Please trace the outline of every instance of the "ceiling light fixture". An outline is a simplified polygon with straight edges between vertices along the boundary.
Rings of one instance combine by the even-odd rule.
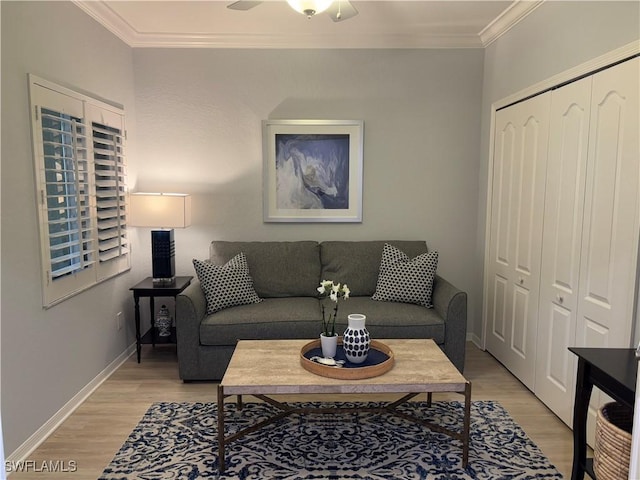
[[[305,15],[309,18],[318,13],[320,13],[327,9],[333,2],[333,0],[287,0],[287,3],[295,10],[300,13]]]

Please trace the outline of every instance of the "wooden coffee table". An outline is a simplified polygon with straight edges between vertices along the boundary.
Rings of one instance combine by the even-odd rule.
[[[462,442],[462,467],[466,467],[468,462],[471,395],[471,383],[465,379],[436,344],[431,340],[419,339],[379,340],[394,351],[395,362],[392,369],[380,376],[358,380],[342,380],[315,375],[302,367],[299,359],[301,350],[310,340],[242,340],[238,342],[226,372],[218,387],[218,433],[219,469],[222,473],[225,468],[225,445],[291,414],[328,413],[339,413],[347,411],[370,411],[390,413],[423,425],[432,430],[444,433]],[[462,433],[448,430],[427,420],[417,418],[396,410],[397,406],[406,402],[420,393],[427,393],[429,406],[432,392],[459,392],[465,397]],[[297,408],[273,399],[268,395],[291,394],[381,394],[396,393],[405,395],[395,401],[377,408],[358,409],[334,408]],[[272,417],[228,436],[224,435],[224,397],[237,395],[237,406],[242,409],[242,395],[251,395],[278,408],[280,412]]]

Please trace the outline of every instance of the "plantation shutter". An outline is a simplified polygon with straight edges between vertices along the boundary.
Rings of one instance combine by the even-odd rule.
[[[124,120],[122,115],[89,104],[89,114],[92,120],[91,126],[95,180],[97,227],[97,238],[99,254],[100,270],[99,277],[105,269],[108,275],[113,268],[110,264],[116,264],[129,253],[129,247],[127,235],[127,214],[126,191],[127,179],[124,152]]]
[[[126,177],[123,140],[124,118],[122,111],[36,77],[30,74],[30,88],[32,115],[32,132],[36,178],[36,188],[41,242],[43,305],[48,307],[105,279],[129,268],[129,249],[126,232]]]
[[[45,186],[44,199],[47,216],[46,220],[50,254],[50,275],[52,280],[88,267],[94,262],[93,240],[91,236],[92,226],[90,212],[90,190],[85,126],[82,119],[53,110],[40,107],[40,113],[43,148],[43,159]]]
[[[91,214],[91,181],[86,126],[83,103],[77,99],[34,83],[30,89],[32,108],[32,130],[37,183],[36,188],[41,245],[43,295],[43,305],[49,305],[80,290],[95,277],[96,250],[93,235],[93,220]]]

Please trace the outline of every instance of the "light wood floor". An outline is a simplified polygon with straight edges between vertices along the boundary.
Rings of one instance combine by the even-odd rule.
[[[212,383],[183,383],[178,376],[175,347],[165,346],[154,349],[145,344],[141,364],[137,364],[133,355],[70,416],[28,459],[39,465],[44,461],[75,461],[78,470],[73,473],[32,472],[10,474],[10,480],[45,479],[96,480],[152,403],[162,401],[214,402],[216,398],[216,385]],[[549,410],[499,363],[489,354],[468,343],[464,376],[472,382],[472,400],[494,400],[500,402],[517,422],[566,478],[570,478],[572,457],[572,437],[570,429]],[[451,394],[433,395],[436,400],[461,399],[461,395]],[[363,398],[353,395],[343,400],[357,400]],[[367,396],[365,400],[380,400],[384,398]],[[309,400],[298,396],[296,400]]]

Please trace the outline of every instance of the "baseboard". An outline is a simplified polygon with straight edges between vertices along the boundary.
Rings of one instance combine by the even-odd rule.
[[[5,462],[9,462],[18,463],[27,460],[28,456],[48,438],[104,381],[106,381],[136,350],[136,345],[132,344],[72,398],[55,414],[43,425],[20,446],[16,450],[6,457]]]
[[[477,334],[471,333],[467,333],[466,338],[467,342],[471,342],[479,348],[479,349],[484,350],[483,344],[481,338],[476,335]]]

